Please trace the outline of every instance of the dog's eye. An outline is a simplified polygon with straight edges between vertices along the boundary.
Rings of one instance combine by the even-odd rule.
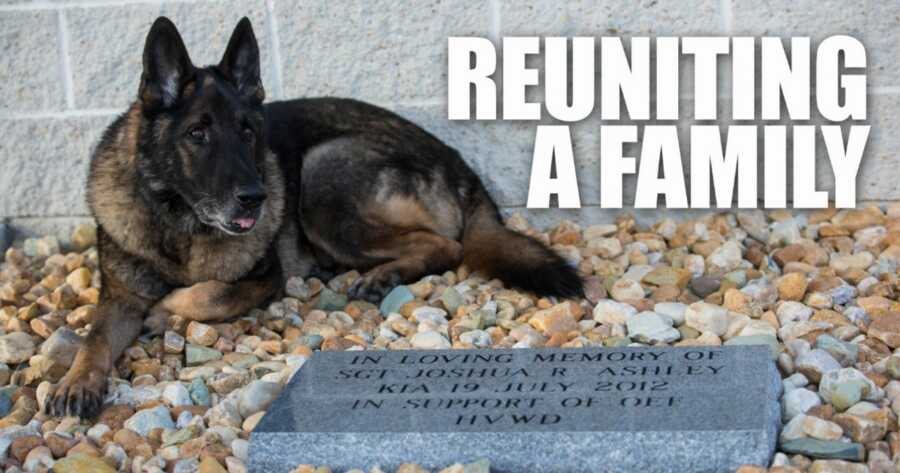
[[[195,127],[188,130],[188,135],[194,140],[198,142],[204,143],[207,141],[207,137],[206,130],[200,127]]]
[[[245,142],[252,143],[255,138],[255,135],[252,129],[248,127],[244,127],[242,131],[242,136]]]

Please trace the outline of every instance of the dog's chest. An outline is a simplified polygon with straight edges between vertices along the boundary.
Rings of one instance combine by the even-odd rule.
[[[253,269],[264,255],[266,247],[259,245],[254,245],[252,241],[242,241],[238,239],[214,240],[208,238],[196,237],[183,255],[183,266],[186,283],[191,284],[212,280],[231,282],[238,280]]]

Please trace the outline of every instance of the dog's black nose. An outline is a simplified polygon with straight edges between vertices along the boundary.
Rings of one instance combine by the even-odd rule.
[[[246,187],[240,188],[235,192],[235,198],[243,207],[254,208],[258,207],[266,200],[267,196],[265,190],[259,187]]]

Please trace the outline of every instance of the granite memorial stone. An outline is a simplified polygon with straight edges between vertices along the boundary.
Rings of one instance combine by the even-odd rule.
[[[325,464],[339,472],[379,465],[390,472],[403,462],[416,462],[431,470],[484,458],[490,461],[492,472],[729,472],[746,463],[767,465],[774,451],[780,422],[780,380],[768,346],[751,345],[730,347],[320,352],[311,358],[293,378],[251,435],[250,471],[288,472],[299,464]]]

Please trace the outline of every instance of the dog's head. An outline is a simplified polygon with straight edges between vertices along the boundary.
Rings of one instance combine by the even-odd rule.
[[[258,45],[249,20],[245,17],[237,24],[219,65],[195,68],[174,24],[164,16],[154,22],[147,37],[143,57],[143,71],[139,93],[143,122],[139,146],[138,168],[151,193],[163,200],[178,200],[200,222],[233,235],[250,232],[262,216],[263,204],[267,198],[264,170],[266,155],[262,104],[265,95],[260,78],[260,63]]]

